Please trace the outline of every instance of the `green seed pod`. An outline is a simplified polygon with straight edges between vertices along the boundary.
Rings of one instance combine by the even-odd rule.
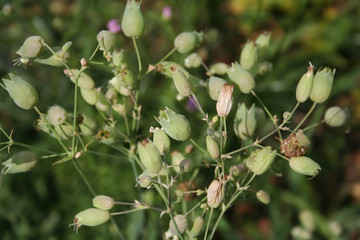
[[[307,157],[303,156],[299,157],[292,157],[289,162],[291,169],[300,174],[305,175],[312,176],[312,177],[317,175],[321,169],[320,165],[311,159]]]
[[[118,98],[118,94],[116,90],[113,88],[108,88],[108,89],[105,94],[105,98],[110,102],[112,103],[116,102]]]
[[[329,68],[323,68],[316,73],[313,80],[313,85],[312,90],[310,94],[310,99],[314,102],[318,103],[322,103],[327,100],[331,92],[332,88],[335,71],[335,70],[336,69],[332,70]]]
[[[125,116],[126,114],[126,109],[124,105],[120,104],[114,104],[113,103],[112,108],[115,112],[117,112],[122,115]]]
[[[244,69],[249,70],[254,66],[257,60],[257,49],[253,41],[248,41],[245,45],[241,53],[240,60],[240,64]]]
[[[35,59],[34,62],[41,64],[57,67],[65,66],[64,65],[64,63],[67,63],[69,58],[70,58],[70,53],[62,50],[58,50],[60,51],[56,51],[56,55],[51,55],[50,57],[43,59]]]
[[[234,85],[231,85],[227,83],[223,85],[221,91],[220,91],[216,106],[217,114],[220,117],[226,117],[229,113],[232,107],[233,97],[233,91]]]
[[[104,210],[95,208],[89,208],[76,214],[74,221],[77,230],[81,225],[88,226],[97,226],[102,224],[106,222],[110,219],[110,215],[109,211]]]
[[[347,111],[337,106],[333,106],[333,107],[328,108],[325,114],[325,118],[326,124],[327,124],[332,127],[338,127],[342,125],[346,122],[348,115]]]
[[[82,114],[77,118],[81,119],[81,123],[79,125],[80,130],[83,135],[88,136],[92,136],[94,133],[96,126],[96,122],[92,119],[84,114]]]
[[[309,97],[312,90],[314,74],[313,75],[314,66],[310,64],[309,68],[308,66],[308,71],[302,76],[297,86],[296,91],[296,98],[298,102],[305,102]]]
[[[54,132],[55,130],[61,140],[66,140],[72,137],[73,137],[74,133],[73,127],[67,124],[63,124],[59,125],[55,125],[54,128]],[[50,134],[54,137],[57,137],[53,134]]]
[[[250,93],[251,90],[254,89],[255,85],[255,83],[254,79],[251,74],[237,63],[232,63],[232,65],[229,69],[228,67],[227,73],[230,79],[237,84],[241,92],[245,93],[246,94]]]
[[[268,193],[262,190],[258,190],[260,191],[257,191],[256,196],[259,201],[265,204],[269,204],[270,202],[270,197]]]
[[[208,89],[209,94],[211,99],[217,101],[221,90],[223,86],[226,82],[226,81],[221,78],[212,76],[212,77],[209,78]]]
[[[141,185],[139,186],[143,188],[147,188],[151,185],[152,181],[151,177],[143,173],[144,174],[142,174],[138,177],[138,181],[137,179],[139,185]]]
[[[67,111],[62,107],[57,105],[53,105],[55,106],[50,107],[47,113],[48,118],[51,124],[55,125],[59,125],[65,122],[67,117]]]
[[[99,209],[106,210],[107,210],[111,209],[114,205],[114,199],[108,196],[104,195],[98,195],[92,199],[93,206]]]
[[[161,155],[163,155],[169,151],[170,149],[170,140],[168,136],[165,132],[164,130],[158,128],[154,131],[153,136],[153,141],[155,145],[158,149]]]
[[[308,147],[310,145],[310,141],[306,135],[304,134],[302,130],[300,130],[296,132],[295,136],[298,142],[301,146]]]
[[[147,139],[145,139],[140,142],[138,142],[137,146],[140,159],[143,164],[148,172],[151,174],[157,174],[161,170],[162,166],[161,156],[159,151],[155,145],[154,143]]]
[[[127,69],[122,75],[122,85],[126,88],[131,89],[135,86],[136,82],[136,80],[133,73]]]
[[[61,49],[64,53],[67,52],[68,52],[68,51],[72,45],[72,43],[73,42],[69,41],[67,42],[63,45]]]
[[[95,87],[95,83],[93,79],[88,75],[86,73],[82,72],[78,80],[78,84],[79,88],[92,89]],[[80,71],[77,69],[71,69],[71,72],[66,69],[64,72],[66,75],[70,76],[70,79],[75,85],[76,79]]]
[[[137,38],[143,35],[143,34],[145,27],[145,21],[140,9],[140,4],[136,3],[137,2],[133,0],[129,0],[126,5],[122,19],[121,25],[123,31],[126,36],[131,38],[133,37]]]
[[[114,50],[116,45],[116,38],[115,34],[107,30],[101,30],[97,35],[97,40],[99,44],[101,50],[105,52],[110,52]]]
[[[179,141],[185,141],[190,138],[191,132],[191,128],[190,124],[187,119],[183,115],[175,113],[175,112],[170,109],[166,107],[165,106],[165,110],[160,111],[160,116],[156,119],[162,127],[167,134],[173,139]]]
[[[13,155],[7,160],[1,164],[5,166],[1,172],[5,175],[5,174],[9,174],[20,173],[29,171],[35,166],[37,162],[37,158],[35,154],[31,152],[27,151],[23,151],[17,153]]]
[[[195,32],[184,32],[180,34],[175,38],[174,42],[174,46],[180,54],[181,53],[188,53],[195,49],[195,47],[201,43],[203,39],[203,37],[201,33],[198,33],[194,31]]]
[[[2,79],[4,82],[6,89],[16,105],[23,109],[28,110],[32,108],[37,104],[38,100],[38,95],[36,89],[30,84],[21,78],[11,73],[9,75],[11,79],[12,80],[6,79]]]
[[[210,65],[210,72],[211,74],[224,75],[226,74],[226,71],[228,67],[227,66],[225,63],[220,62],[218,63],[217,63]]]
[[[112,63],[117,67],[126,67],[127,65],[125,56],[124,51],[125,50],[114,50],[112,54]]]
[[[181,71],[187,78],[190,78],[190,73],[182,66],[174,62],[169,61],[165,61],[159,66],[161,66],[160,69],[161,74],[162,74],[169,78],[172,78],[173,76],[174,69]]]
[[[110,108],[110,105],[103,92],[99,90],[98,92],[97,90],[97,102],[95,104],[95,108],[96,106],[97,110],[105,112],[109,112]]]
[[[175,214],[174,219],[176,224],[178,228],[180,233],[183,234],[187,228],[187,220],[185,216],[180,214],[176,215]],[[170,219],[169,226],[169,230],[172,235],[173,236],[178,235],[176,227],[173,221],[173,220]]]
[[[208,206],[212,208],[216,208],[220,205],[223,200],[223,185],[218,179],[214,179],[211,183],[207,190],[207,202]]]
[[[255,112],[255,107],[254,103],[248,111],[244,103],[240,104],[239,102],[238,106],[234,121],[234,131],[237,137],[238,137],[243,140],[245,140],[251,138],[254,133],[256,126]]]
[[[204,224],[204,218],[200,216],[197,216],[194,221],[193,225],[190,231],[190,233],[191,237],[195,237],[199,235],[201,231]]]
[[[177,173],[180,171],[180,164],[185,158],[182,153],[178,152],[179,151],[175,151],[171,153],[171,157],[173,168]]]
[[[189,55],[185,58],[184,63],[184,65],[188,68],[196,68],[200,66],[201,66],[202,60],[201,56],[200,55],[196,53],[193,53]]]
[[[218,144],[212,137],[208,135],[206,138],[206,143],[207,149],[211,157],[215,158],[216,160],[219,157],[220,153]]]
[[[276,150],[272,151],[270,147],[266,147],[266,148],[259,149],[252,153],[246,162],[246,165],[249,169],[250,170],[257,175],[260,175],[264,173],[269,167],[272,163],[276,155]]]
[[[44,39],[39,36],[30,36],[25,40],[23,44],[20,48],[16,53],[22,56],[22,58],[26,58],[27,59],[31,58],[35,58],[39,56],[42,52],[44,48]]]
[[[178,70],[175,68],[173,72],[173,74],[172,78],[174,82],[175,86],[177,90],[182,96],[186,97],[190,95],[191,95],[191,87],[189,83],[188,79],[184,73],[182,71]]]

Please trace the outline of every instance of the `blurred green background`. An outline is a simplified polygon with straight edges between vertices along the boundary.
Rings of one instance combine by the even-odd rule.
[[[312,142],[308,155],[322,166],[321,174],[311,181],[305,177],[292,172],[280,163],[273,171],[261,176],[255,181],[254,189],[262,188],[270,193],[272,201],[269,205],[260,205],[252,194],[240,199],[225,216],[214,239],[292,239],[291,229],[300,224],[298,216],[300,211],[309,208],[315,217],[316,228],[311,239],[360,239],[360,124],[360,2],[356,0],[321,0],[317,1],[299,0],[163,0],[154,1],[144,0],[141,7],[146,20],[146,32],[138,42],[145,69],[148,64],[156,62],[172,49],[175,36],[184,31],[203,31],[206,36],[205,42],[198,50],[206,64],[238,61],[243,44],[249,39],[253,40],[263,31],[273,32],[268,58],[272,65],[272,71],[256,78],[257,83],[256,92],[266,104],[272,113],[281,116],[284,111],[291,110],[296,102],[294,94],[297,82],[306,71],[309,61],[318,68],[326,65],[337,69],[331,98],[316,109],[310,123],[321,119],[327,107],[335,105],[348,108],[352,116],[346,127],[332,128],[322,125],[312,132]],[[9,1],[3,0],[0,5],[0,77],[7,77],[7,73],[12,72],[31,82],[38,90],[40,99],[39,108],[43,111],[53,104],[60,104],[70,111],[73,103],[73,86],[63,74],[62,69],[40,65],[14,68],[12,60],[18,57],[15,53],[27,36],[40,35],[52,46],[60,46],[68,41],[72,41],[70,65],[77,66],[81,58],[90,56],[97,44],[96,34],[105,28],[110,19],[121,19],[126,1],[94,0],[15,0]],[[116,239],[115,231],[109,223],[93,228],[81,228],[78,236],[68,227],[76,213],[91,206],[91,195],[70,162],[52,167],[52,160],[43,160],[29,173],[4,176],[0,190],[0,239]],[[120,201],[133,201],[137,195],[136,184],[129,162],[115,151],[93,142],[93,149],[114,155],[106,158],[88,154],[78,161],[98,193],[109,195]],[[0,89],[0,123],[8,133],[14,128],[14,140],[60,151],[57,141],[32,128],[37,115],[34,111],[25,111],[15,106],[4,89]],[[171,83],[158,74],[149,74],[141,88],[140,102],[143,106],[143,117],[149,121],[142,121],[141,130],[145,138],[150,126],[158,126],[153,116],[166,106],[188,115],[185,101],[178,102],[175,98],[176,91]],[[136,214],[114,217],[126,239],[160,239],[163,231],[167,229],[168,219],[160,219],[157,212],[148,211],[143,214]],[[88,70],[98,86],[105,86],[111,75],[107,68],[95,66]],[[117,35],[119,48],[124,48],[132,58],[136,70],[136,60],[131,42],[120,31]],[[208,102],[205,89],[199,89],[200,101],[212,117],[215,113],[215,102]],[[211,170],[203,170],[197,178],[198,187],[203,188],[210,182]],[[203,123],[194,131],[193,136],[203,144],[206,128]],[[93,108],[81,100],[79,110],[99,119]],[[295,117],[295,121],[305,115],[312,103],[304,103]],[[162,9],[169,5],[173,12],[169,20],[162,17]],[[144,191],[146,199],[153,199],[155,204],[161,204],[152,191]],[[206,79],[205,70],[188,70],[199,78]],[[240,142],[231,136],[229,150],[238,148]],[[170,60],[182,62],[185,56],[175,53]],[[240,100],[250,103],[253,99],[240,96]],[[1,160],[8,159],[5,150],[0,156]],[[176,145],[182,151],[188,143]],[[13,147],[12,152],[25,150],[19,147]],[[100,53],[95,58],[102,62]],[[281,177],[273,173],[282,171]],[[197,157],[201,154],[195,152],[192,157]],[[1,142],[6,140],[4,136],[0,136]]]

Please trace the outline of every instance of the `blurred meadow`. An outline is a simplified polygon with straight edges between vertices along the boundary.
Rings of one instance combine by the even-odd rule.
[[[271,195],[271,204],[261,205],[253,195],[242,196],[226,214],[220,223],[214,239],[294,239],[291,233],[301,222],[299,216],[302,211],[308,210],[314,215],[315,227],[311,239],[341,239],[360,240],[360,23],[360,2],[356,0],[213,0],[143,0],[141,6],[146,21],[145,34],[137,41],[144,68],[157,62],[173,48],[173,40],[180,32],[197,30],[204,32],[205,40],[197,51],[208,65],[217,62],[231,63],[238,60],[243,46],[249,39],[253,40],[264,31],[272,33],[270,47],[267,58],[273,70],[256,78],[256,92],[272,113],[280,116],[296,105],[295,90],[300,77],[305,73],[310,61],[317,69],[323,66],[336,68],[334,84],[330,98],[316,108],[306,125],[322,120],[326,108],[336,105],[348,109],[352,116],[344,127],[332,128],[324,124],[310,131],[311,141],[307,156],[317,160],[323,170],[312,180],[291,171],[280,161],[274,163],[271,170],[259,177],[253,186],[265,190]],[[77,65],[82,57],[89,58],[97,45],[96,36],[99,31],[107,29],[108,20],[117,19],[120,23],[126,0],[36,0],[2,0],[0,4],[0,77],[7,78],[10,72],[21,76],[33,84],[39,93],[39,108],[45,111],[49,105],[60,104],[67,109],[72,109],[74,89],[63,73],[63,69],[37,64],[26,67],[13,66],[13,60],[19,57],[16,52],[27,37],[33,35],[40,35],[52,46],[61,46],[68,41],[72,41],[70,65]],[[91,206],[92,196],[70,162],[54,166],[52,159],[42,159],[31,172],[3,176],[0,191],[0,239],[6,240],[21,239],[116,239],[115,229],[108,223],[92,228],[82,227],[77,235],[68,227],[77,212]],[[108,154],[108,158],[89,153],[78,161],[87,177],[98,193],[109,195],[124,202],[133,202],[137,197],[137,191],[144,191],[144,200],[160,205],[160,201],[154,191],[146,191],[135,187],[136,183],[130,163],[115,151],[94,141],[90,146],[91,150]],[[188,115],[199,115],[188,106],[187,100],[177,101],[175,97],[177,93],[171,81],[157,73],[150,73],[140,87],[139,101],[142,106],[143,120],[139,132],[146,138],[150,126],[158,126],[154,116],[165,106]],[[26,111],[17,107],[4,89],[0,89],[0,124],[9,133],[14,130],[13,137],[16,141],[53,150],[61,150],[56,140],[35,129],[34,125],[37,115],[35,111]],[[148,211],[114,217],[125,239],[162,239],[163,230],[167,229],[168,219],[159,218],[159,212]],[[111,75],[106,65],[92,65],[89,72],[98,86],[105,86]],[[137,62],[131,39],[126,38],[120,31],[117,35],[117,46],[124,49],[131,60],[130,68],[137,69]],[[215,112],[215,102],[209,102],[203,87],[199,100],[205,111],[213,116]],[[208,184],[211,170],[202,168],[196,180],[197,187],[203,188]],[[193,129],[192,137],[203,145],[207,125],[202,124]],[[80,99],[79,109],[100,122],[101,118],[93,108]],[[310,102],[304,102],[294,118],[295,123],[299,122],[311,106]],[[200,69],[189,69],[189,73],[206,80],[206,70]],[[229,136],[229,149],[236,149],[240,142],[233,134]],[[185,56],[175,52],[169,59],[183,64]],[[249,103],[254,99],[249,95],[239,95],[236,100]],[[173,143],[179,149],[184,150],[191,142]],[[165,17],[162,10],[169,5],[172,16]],[[191,156],[201,162],[201,151],[195,151]],[[2,162],[10,156],[4,150],[0,156]],[[11,152],[23,150],[21,146],[12,146]],[[263,135],[271,129],[270,125],[260,130]],[[104,61],[99,52],[94,60]],[[276,138],[269,138],[270,144],[277,144]],[[6,141],[6,137],[0,134],[0,141]]]

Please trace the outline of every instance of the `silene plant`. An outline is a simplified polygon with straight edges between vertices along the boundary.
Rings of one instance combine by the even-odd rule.
[[[17,106],[25,110],[35,110],[39,117],[35,122],[35,128],[46,133],[57,141],[62,152],[44,152],[13,139],[12,132],[0,126],[0,130],[8,140],[0,143],[0,151],[8,151],[12,155],[3,163],[1,174],[3,181],[6,175],[30,171],[43,158],[55,158],[54,164],[64,164],[71,162],[93,196],[91,207],[78,211],[74,209],[74,220],[71,224],[77,234],[81,226],[93,227],[110,222],[118,232],[119,238],[124,238],[113,218],[139,211],[159,211],[159,218],[168,218],[168,226],[163,232],[163,237],[169,239],[212,239],[224,214],[245,194],[253,194],[262,204],[270,204],[270,196],[265,190],[252,188],[253,182],[270,168],[274,160],[287,162],[290,169],[310,180],[321,172],[320,160],[307,157],[307,149],[311,141],[305,133],[323,122],[333,128],[343,125],[348,117],[347,110],[336,106],[330,107],[320,122],[307,126],[303,126],[317,105],[322,104],[330,97],[336,70],[328,67],[315,68],[311,63],[305,73],[299,79],[294,98],[297,102],[293,109],[283,113],[282,118],[272,114],[256,93],[256,77],[271,70],[271,64],[263,58],[270,44],[271,34],[266,32],[259,35],[256,40],[246,42],[238,60],[229,65],[219,62],[206,65],[196,50],[206,37],[203,33],[194,31],[179,33],[174,40],[174,48],[160,60],[144,69],[137,43],[143,35],[146,23],[140,8],[141,2],[130,0],[126,5],[121,22],[121,30],[127,38],[132,39],[134,52],[137,58],[137,72],[130,69],[127,56],[123,50],[116,48],[117,37],[112,31],[102,30],[94,38],[98,44],[92,55],[81,59],[74,67],[69,64],[71,42],[66,42],[58,51],[40,36],[29,36],[16,53],[20,56],[14,64],[30,67],[42,64],[58,67],[74,85],[74,104],[71,112],[60,105],[49,106],[46,110],[36,107],[41,98],[34,87],[25,79],[10,72],[2,81],[1,86]],[[94,141],[112,148],[127,158],[132,166],[137,184],[134,188],[142,188],[140,194],[151,189],[162,199],[162,204],[155,206],[147,202],[140,196],[132,202],[123,202],[119,196],[108,196],[97,193],[79,166],[79,162],[94,151]],[[191,115],[175,111],[166,106],[158,106],[158,112],[153,113],[158,124],[143,132],[139,131],[140,121],[151,121],[142,117],[142,106],[139,100],[139,90],[145,77],[151,77],[155,72],[172,81],[178,93],[177,99],[187,99],[199,113]],[[104,59],[101,63],[110,66],[112,77],[105,88],[99,88],[95,83],[88,69],[95,68],[94,59],[100,51]],[[101,124],[81,112],[77,105],[79,97],[92,106],[103,119]],[[299,105],[307,101],[314,103],[295,127],[291,128],[292,118]],[[204,187],[196,187],[196,176],[204,168],[210,168],[212,173]],[[212,112],[205,112],[197,97],[205,92],[201,88],[207,88],[207,101],[212,107]],[[201,135],[202,141],[194,141],[192,134],[193,129],[202,124],[208,129]],[[255,131],[263,126],[266,121],[272,123],[272,130],[262,136],[255,135]],[[229,149],[228,135],[236,136],[240,143],[238,149]],[[187,69],[205,67],[206,76],[192,76]],[[189,146],[185,151],[171,148],[176,141],[187,142]],[[183,63],[170,61],[171,56],[175,53],[187,55]],[[251,96],[252,104],[239,103],[237,96],[242,94]],[[277,145],[272,146],[264,144],[266,138],[275,138],[279,140]],[[12,153],[11,145],[18,145],[24,147],[23,151]],[[118,204],[129,209],[123,211],[115,211]],[[192,158],[192,152],[203,154],[201,158]],[[50,52],[52,56],[44,57],[45,52]]]

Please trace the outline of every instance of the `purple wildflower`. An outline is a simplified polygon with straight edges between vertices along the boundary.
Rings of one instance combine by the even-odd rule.
[[[162,11],[162,17],[166,20],[170,19],[172,15],[172,10],[170,6],[165,6]]]
[[[107,23],[107,27],[109,31],[115,34],[121,31],[121,26],[119,24],[117,19],[112,19]]]

